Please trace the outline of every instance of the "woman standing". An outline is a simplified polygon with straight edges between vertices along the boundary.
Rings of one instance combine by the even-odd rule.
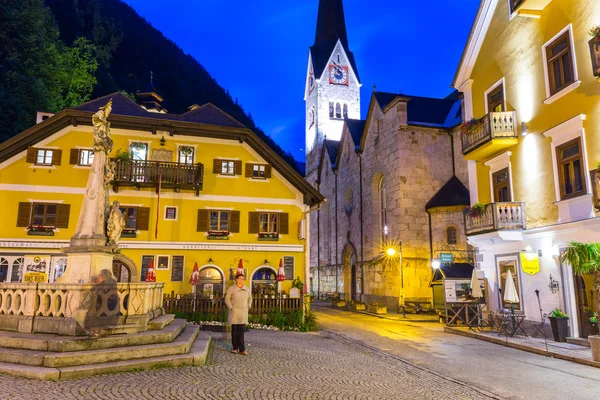
[[[228,289],[225,298],[225,302],[229,310],[228,322],[232,327],[232,353],[239,353],[243,355],[247,355],[244,343],[244,328],[248,321],[248,311],[252,303],[252,298],[250,290],[244,285],[245,277],[243,274],[236,274],[235,279],[235,284]]]

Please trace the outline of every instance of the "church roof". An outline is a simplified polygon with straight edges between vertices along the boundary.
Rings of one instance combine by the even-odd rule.
[[[335,167],[336,161],[340,143],[339,141],[325,139],[324,142],[325,151],[326,151],[330,159],[331,164],[334,169]]]
[[[437,207],[464,206],[470,205],[470,196],[469,191],[459,179],[455,176],[453,176],[431,199],[425,206],[426,210]]]
[[[338,40],[341,42],[352,69],[356,76],[358,83],[360,80],[356,63],[353,53],[350,50],[347,35],[344,12],[342,0],[320,0],[318,14],[315,41],[313,45],[310,49],[313,65],[314,73],[317,78],[321,77],[334,50]]]
[[[361,142],[366,122],[366,120],[362,120],[346,119],[346,124],[348,128],[350,134],[353,140],[354,144],[357,148],[361,145]]]
[[[245,126],[212,104],[209,103],[180,115],[152,112],[146,110],[121,92],[117,92],[82,104],[74,108],[74,110],[95,112],[107,102],[111,97],[113,102],[112,109],[113,114],[130,116],[134,116],[174,121],[190,122],[220,126],[237,127],[243,127]]]
[[[385,109],[392,101],[398,97],[410,98],[407,104],[408,122],[409,125],[419,125],[443,128],[452,128],[458,125],[462,122],[461,102],[457,97],[454,92],[443,99],[382,92],[375,92],[374,95],[381,109]]]

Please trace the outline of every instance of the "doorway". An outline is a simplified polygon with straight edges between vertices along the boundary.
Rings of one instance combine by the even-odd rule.
[[[357,265],[356,253],[352,245],[347,245],[344,251],[343,260],[343,294],[346,301],[352,300],[356,301],[360,300],[362,285],[362,277]]]
[[[118,260],[113,260],[113,273],[118,283],[131,283],[131,272],[127,264],[122,261]]]
[[[595,303],[594,292],[594,274],[588,274],[580,275],[574,274],[575,291],[576,297],[577,314],[579,329],[579,336],[582,338],[586,338],[589,336],[597,333],[589,322],[589,318],[592,317]]]

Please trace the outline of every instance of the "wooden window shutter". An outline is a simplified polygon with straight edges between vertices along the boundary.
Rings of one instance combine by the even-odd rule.
[[[253,234],[259,233],[259,212],[249,212],[249,224],[248,233]]]
[[[213,174],[219,174],[221,173],[222,163],[220,159],[214,159],[213,162]]]
[[[279,216],[279,233],[285,235],[289,234],[289,214],[287,213],[280,213]]]
[[[70,211],[70,204],[59,204],[57,207],[57,212],[56,227],[59,228],[68,228],[69,223]]]
[[[137,212],[136,230],[146,231],[149,230],[149,226],[150,208],[146,207],[138,207]]]
[[[208,227],[209,221],[209,211],[204,209],[199,209],[198,211],[197,228],[197,232],[204,232],[208,231],[209,225]]]
[[[29,163],[34,163],[36,162],[37,154],[37,149],[34,147],[28,147],[27,151],[26,162]]]
[[[15,226],[20,227],[28,227],[30,222],[31,214],[31,210],[32,204],[28,202],[20,202],[18,208],[17,225]]]
[[[70,155],[69,164],[72,165],[77,165],[79,162],[79,149],[71,149],[70,151]]]
[[[265,178],[267,179],[271,178],[272,174],[272,169],[271,165],[265,165]]]
[[[241,175],[242,171],[242,161],[240,160],[236,160],[235,163],[235,175]]]
[[[251,178],[253,175],[253,164],[247,163],[246,162],[245,169],[245,177],[247,177]]]
[[[63,150],[57,149],[53,149],[52,152],[52,165],[61,165],[62,151]]]
[[[240,211],[231,211],[230,214],[231,215],[230,222],[230,232],[233,233],[239,233],[240,229]]]

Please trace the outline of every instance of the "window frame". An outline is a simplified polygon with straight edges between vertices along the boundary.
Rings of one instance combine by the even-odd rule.
[[[498,285],[502,292],[498,291],[499,300],[499,304],[502,310],[511,309],[511,307],[505,307],[505,303],[503,298],[504,294],[505,285],[505,281],[502,280],[502,268],[506,266],[508,270],[508,263],[513,262],[514,270],[514,279],[515,287],[519,296],[519,302],[514,305],[514,310],[520,311],[524,309],[524,305],[523,298],[521,290],[521,278],[519,272],[521,268],[520,264],[519,257],[515,256],[511,256],[507,257],[496,257],[496,271],[498,278]],[[502,263],[506,263],[503,266]]]
[[[458,229],[455,225],[451,225],[447,227],[446,226],[445,235],[445,241],[447,245],[454,246],[458,245]],[[450,237],[451,237],[450,232],[452,231],[454,235],[454,240],[455,241],[451,242]]]
[[[266,180],[267,179],[266,174],[266,170],[267,164],[252,164],[252,179]],[[263,175],[261,177],[260,174],[262,172]],[[258,175],[254,173],[258,172]],[[261,167],[263,170],[261,172]]]
[[[40,148],[36,148],[36,152],[35,165],[44,166],[52,166],[53,164],[54,149]],[[44,152],[43,160],[44,158],[44,162],[39,162],[39,157],[40,152]],[[48,157],[48,153],[51,161],[47,162],[46,162]]]
[[[572,24],[569,24],[543,45],[542,50],[546,95],[547,99],[543,103],[548,104],[575,89],[580,83],[578,74],[577,63],[572,26]],[[573,80],[559,88],[553,88],[550,79],[552,71],[549,67],[550,61],[548,58],[548,51],[565,35],[567,35],[568,50],[570,54]],[[559,56],[555,56],[552,58],[562,57],[563,53]]]
[[[177,221],[178,219],[178,207],[176,206],[165,206],[164,216],[164,220],[171,221]],[[169,210],[175,210],[175,214],[174,218],[169,218],[168,215]]]
[[[135,206],[125,206],[121,205],[119,208],[123,214],[125,221],[125,227],[122,229],[125,231],[137,231],[138,215],[138,211],[139,207]],[[136,225],[132,228],[127,226],[129,223],[128,210],[131,209],[135,210],[135,214],[134,225]]]
[[[520,7],[525,1],[526,0],[508,0],[509,12],[509,16],[513,16],[518,10]]]
[[[188,165],[194,165],[195,161],[196,150],[196,146],[188,145],[178,145],[177,148],[177,161],[179,164]],[[181,149],[184,147],[188,147],[192,149],[192,153],[193,154],[189,155],[182,154]],[[185,157],[185,161],[182,162],[182,156]]]
[[[496,112],[492,110],[490,102],[492,95],[496,93],[500,88],[502,95],[502,100],[501,104],[503,110],[498,112],[506,112],[507,110],[506,94],[505,79],[503,76],[499,81],[496,82],[485,91],[484,94],[485,107],[486,113]]]
[[[92,165],[94,157],[94,153],[93,149],[78,149],[79,154],[78,155],[78,161],[77,165],[80,166],[90,167]],[[83,164],[82,159],[84,152],[88,152],[88,159],[89,163],[84,163]],[[91,162],[90,160],[91,157]]]
[[[512,197],[511,178],[510,168],[507,165],[506,167],[491,173],[492,179],[492,184],[493,198],[494,202],[511,202],[513,201]],[[500,198],[498,190],[503,188],[507,189],[508,200],[502,201]],[[498,176],[506,174],[507,178],[506,183],[497,184],[496,179]]]
[[[556,164],[558,175],[559,188],[561,201],[582,196],[587,194],[586,170],[584,157],[583,144],[580,136],[556,146]],[[582,185],[582,190],[568,194],[566,192],[564,172],[564,165],[570,165],[570,178],[573,185],[574,183],[575,173],[575,169],[573,166],[575,161],[580,161],[580,177]],[[565,158],[561,158],[561,152],[568,148],[572,147],[575,143],[579,146],[579,150],[576,155]]]
[[[220,168],[219,175],[222,176],[236,176],[235,160],[224,159],[220,159],[219,161],[221,166]],[[227,170],[227,173],[223,173],[223,170],[224,166]],[[225,166],[226,163],[230,165]],[[231,169],[231,172],[228,171]]]
[[[275,234],[279,234],[280,226],[280,213],[274,212],[259,212],[258,223],[258,230],[259,234],[267,234],[271,233]],[[262,218],[265,214],[267,217],[267,230],[262,230],[263,225]],[[272,228],[272,224],[275,224],[275,230],[269,230],[269,228]],[[275,222],[271,221],[271,216],[275,216]]]
[[[389,231],[387,215],[387,204],[386,191],[384,177],[381,177],[378,187],[379,201],[379,209],[380,229],[381,243],[385,244]]]
[[[231,210],[214,210],[210,209],[212,210],[208,210],[208,232],[231,232],[231,219],[232,215]],[[225,230],[221,229],[222,214],[227,213],[227,229]],[[212,229],[212,213],[218,213],[217,218],[217,229]]]
[[[57,222],[58,216],[58,203],[52,203],[32,202],[31,205],[31,209],[29,225],[32,226],[39,226],[51,228],[56,229]],[[36,218],[35,212],[36,210],[36,206],[43,206],[44,210],[41,217],[43,222],[40,224],[34,222],[34,218]],[[54,218],[54,224],[49,224],[47,218],[48,210],[48,206],[52,206],[55,207]]]

